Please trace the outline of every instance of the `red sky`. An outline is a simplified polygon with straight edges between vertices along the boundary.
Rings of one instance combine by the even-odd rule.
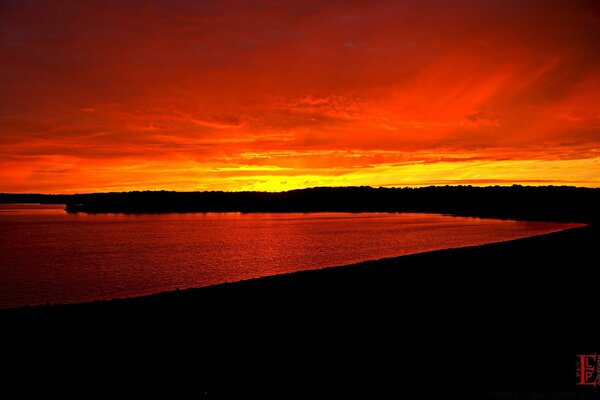
[[[398,186],[440,184],[564,184],[600,187],[600,1],[483,1],[125,1],[22,1],[0,1],[0,191],[62,193],[143,189],[202,190],[275,190],[326,185]]]

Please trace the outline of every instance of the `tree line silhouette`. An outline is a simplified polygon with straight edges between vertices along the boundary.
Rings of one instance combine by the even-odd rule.
[[[73,213],[79,212],[94,213],[156,213],[179,212],[425,212],[484,217],[539,220],[574,221],[589,222],[599,220],[600,189],[559,186],[546,186],[538,187],[514,185],[510,186],[475,187],[471,186],[435,186],[418,188],[320,187],[279,192],[258,192],[254,191],[238,192],[209,191],[201,192],[147,191],[61,195],[23,194],[0,194],[0,203],[27,203],[66,204],[66,211]]]

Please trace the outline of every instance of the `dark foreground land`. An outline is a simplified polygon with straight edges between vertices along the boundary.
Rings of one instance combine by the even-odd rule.
[[[476,247],[439,251],[316,271],[310,271],[132,299],[73,305],[0,310],[2,373],[0,391],[19,389],[20,393],[90,395],[158,397],[215,397],[258,398],[262,396],[319,398],[353,394],[366,398],[461,398],[473,393],[483,399],[488,392],[517,391],[557,391],[596,396],[592,388],[575,386],[575,355],[599,352],[597,284],[594,280],[600,231],[593,225],[531,238]],[[576,398],[563,393],[559,398]]]

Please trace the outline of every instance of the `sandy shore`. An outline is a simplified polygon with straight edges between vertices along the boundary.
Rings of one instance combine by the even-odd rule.
[[[595,225],[535,237],[475,247],[438,251],[315,271],[309,271],[230,284],[160,294],[139,298],[72,305],[0,310],[2,331],[1,352],[5,366],[11,366],[5,382],[17,385],[22,392],[67,393],[84,384],[86,393],[213,397],[235,394],[279,395],[319,394],[406,395],[414,389],[449,397],[458,391],[575,390],[574,359],[579,352],[600,352],[600,342],[595,328],[597,287],[593,272],[600,236]],[[23,380],[34,384],[18,385]]]

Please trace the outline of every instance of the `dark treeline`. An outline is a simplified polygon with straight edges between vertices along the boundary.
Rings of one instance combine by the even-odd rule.
[[[66,204],[66,210],[70,212],[107,213],[217,212],[408,212],[426,212],[487,217],[539,220],[574,221],[590,222],[599,220],[600,189],[550,186],[532,187],[515,185],[508,187],[445,186],[418,188],[325,187],[271,193],[267,192],[185,192],[155,191],[62,195],[0,195],[0,202],[33,202]]]

